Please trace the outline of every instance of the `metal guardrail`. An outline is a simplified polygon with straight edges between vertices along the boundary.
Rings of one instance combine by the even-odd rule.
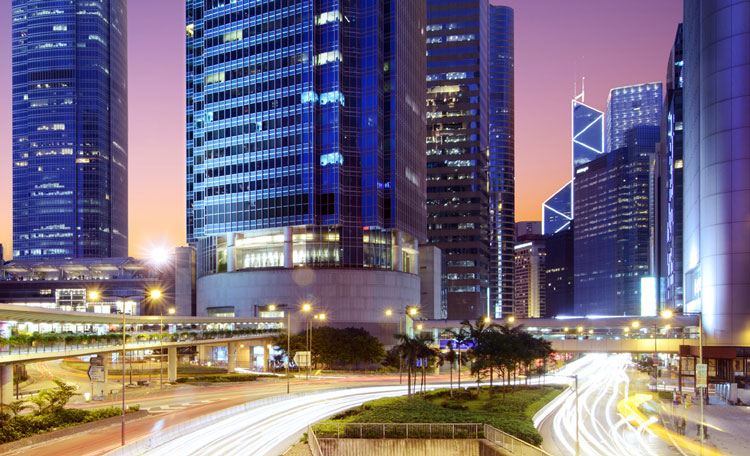
[[[318,423],[308,427],[308,442],[314,456],[324,456],[318,439],[485,439],[494,445],[518,456],[551,456],[549,453],[520,439],[486,424],[480,423]]]
[[[530,444],[511,435],[497,429],[489,425],[485,424],[484,427],[484,438],[496,445],[510,452],[511,454],[519,456],[552,456],[551,454],[538,447]]]
[[[324,456],[321,449],[316,435],[311,426],[312,425],[308,425],[308,444],[312,452],[313,456]]]

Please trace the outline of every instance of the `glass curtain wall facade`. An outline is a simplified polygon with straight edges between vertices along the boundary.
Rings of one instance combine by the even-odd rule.
[[[514,281],[515,207],[514,153],[514,13],[511,7],[490,5],[489,28],[489,85],[489,174],[490,243],[491,261],[489,276],[490,280],[490,312],[497,318],[513,313]]]
[[[566,184],[543,203],[542,208],[542,234],[549,235],[570,229],[573,218],[572,193],[573,195],[573,182],[571,181]]]
[[[653,82],[611,89],[608,97],[605,132],[606,144],[606,151],[613,151],[626,145],[625,135],[631,128],[641,125],[660,126],[663,99],[661,82]]]
[[[691,312],[702,312],[705,344],[750,346],[748,291],[750,287],[750,163],[750,94],[748,84],[750,80],[750,13],[750,1],[712,2],[685,0],[683,4],[684,17],[683,52],[684,60],[683,115],[684,121],[683,140],[684,150],[683,186],[684,310]]]
[[[127,0],[108,0],[92,2],[40,0],[12,0],[13,220],[13,257],[18,258],[116,257],[126,257],[128,252],[127,172],[128,154],[127,79]]]
[[[423,28],[424,4],[419,2],[311,0],[304,1],[276,0],[271,2],[215,0],[188,0],[186,9],[187,95],[187,241],[198,244],[198,274],[253,268],[309,266],[415,270],[417,241],[424,237],[424,142],[419,140],[424,131],[424,108],[419,101],[424,91],[424,43],[419,43]]]
[[[669,309],[682,306],[683,286],[682,250],[683,202],[683,119],[682,100],[683,80],[682,24],[679,24],[668,64],[666,82],[666,93],[661,125],[661,140],[655,165],[654,183],[656,195],[654,202],[655,219],[653,239],[655,276],[659,287],[658,300]]]
[[[641,315],[641,277],[649,275],[649,246],[650,236],[649,217],[650,167],[655,147],[659,140],[659,126],[640,126],[632,129],[626,135],[626,147],[606,154],[576,169],[575,190],[574,271],[574,310],[576,315]]]
[[[589,106],[584,103],[584,92],[572,99],[571,111],[572,127],[572,137],[571,150],[573,171],[571,178],[575,179],[577,166],[583,165],[601,156],[604,152],[604,120],[603,113]],[[572,180],[564,186],[543,203],[542,210],[543,234],[549,235],[563,231],[571,228],[571,223],[574,217],[574,184]]]
[[[489,120],[488,111],[489,80],[488,53],[489,3],[485,0],[457,1],[427,0],[426,42],[427,46],[426,104],[427,108],[427,175],[428,241],[442,250],[447,259],[448,319],[471,319],[490,314],[490,272],[491,268],[488,164],[489,160],[488,145]]]

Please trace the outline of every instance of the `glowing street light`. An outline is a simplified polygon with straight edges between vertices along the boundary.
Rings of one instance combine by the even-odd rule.
[[[270,304],[268,307],[269,311],[275,311],[276,309],[276,305],[274,304]]]
[[[636,329],[638,329],[640,326],[640,322],[638,321],[633,321],[631,324],[632,327]]]
[[[392,317],[393,311],[391,309],[387,309],[386,308],[385,315],[390,317],[391,315]]]
[[[484,319],[484,323],[490,324],[489,323],[491,322],[491,318],[489,316],[485,316]]]
[[[418,314],[419,310],[417,307],[412,307],[408,309],[408,314],[411,316],[415,316]]]
[[[513,316],[509,316],[507,319],[509,323],[513,323],[515,321],[515,317]]]
[[[661,312],[661,317],[667,319],[671,318],[674,314],[674,312],[670,309],[666,309]]]

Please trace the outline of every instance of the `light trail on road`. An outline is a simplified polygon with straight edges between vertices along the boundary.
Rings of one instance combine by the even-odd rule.
[[[617,412],[619,400],[630,396],[630,381],[626,369],[630,364],[630,355],[616,355],[594,354],[570,364],[560,371],[558,375],[578,375],[579,388],[578,395],[579,408],[578,413],[579,422],[578,426],[579,454],[590,456],[633,456],[645,454],[662,455],[678,454],[667,443],[652,433],[648,427],[631,421],[630,417],[623,417]],[[547,439],[552,439],[557,448],[554,454],[576,455],[576,396],[573,391],[565,397],[558,409],[547,417],[540,428]]]
[[[277,455],[283,453],[309,425],[324,419],[329,416],[375,399],[406,395],[406,386],[385,386],[383,387],[369,387],[323,392],[259,406],[207,426],[201,429],[170,441],[145,453],[152,456],[168,456],[176,454],[197,456],[220,455]],[[444,388],[449,385],[430,385],[427,389]]]

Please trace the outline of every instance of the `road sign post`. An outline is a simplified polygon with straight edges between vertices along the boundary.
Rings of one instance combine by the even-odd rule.
[[[696,364],[696,388],[707,388],[707,364]]]
[[[296,365],[300,368],[305,368],[310,366],[310,351],[297,351],[293,359]]]

